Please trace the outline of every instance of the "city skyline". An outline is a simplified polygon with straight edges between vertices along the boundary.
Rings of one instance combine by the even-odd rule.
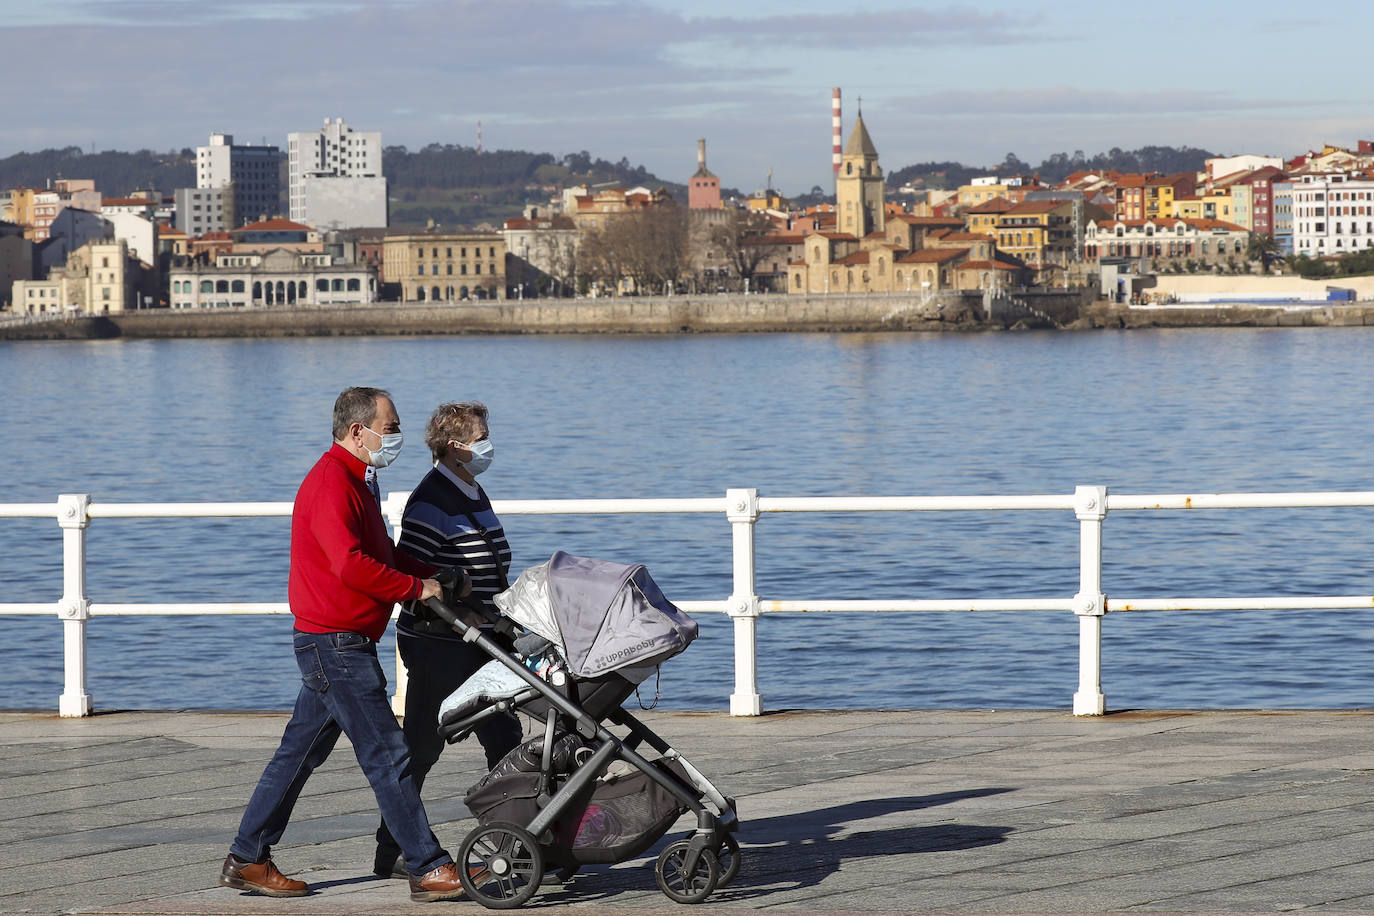
[[[628,159],[666,180],[683,181],[696,168],[696,139],[707,138],[708,165],[725,186],[751,191],[764,186],[771,168],[774,186],[790,194],[830,185],[830,88],[842,87],[846,136],[862,96],[865,118],[887,171],[921,161],[956,160],[975,167],[1000,163],[1008,151],[1033,164],[1056,152],[1092,154],[1153,144],[1288,156],[1329,143],[1351,145],[1374,134],[1362,88],[1361,37],[1374,22],[1374,11],[1356,5],[1312,23],[1271,0],[1249,4],[1242,15],[1222,3],[1166,0],[1147,9],[1120,9],[1104,22],[1100,4],[1069,0],[1047,10],[1007,1],[930,7],[880,0],[845,12],[810,0],[758,0],[745,11],[722,0],[400,0],[384,3],[355,0],[53,0],[41,5],[2,0],[9,72],[42,75],[0,103],[0,156],[58,146],[163,150],[198,146],[214,131],[283,147],[287,132],[315,129],[326,116],[414,149],[432,142],[474,146],[481,120],[484,147]]]

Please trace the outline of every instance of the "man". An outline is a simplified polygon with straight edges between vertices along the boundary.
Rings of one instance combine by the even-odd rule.
[[[348,735],[380,809],[408,864],[411,899],[418,902],[456,898],[463,894],[457,868],[431,831],[411,769],[409,751],[387,701],[385,677],[377,660],[376,641],[384,632],[394,603],[440,595],[433,568],[394,550],[376,499],[365,483],[366,468],[390,465],[402,447],[400,422],[388,391],[358,387],[342,391],[333,407],[333,444],[306,476],[296,496],[293,510],[288,598],[295,621],[294,648],[303,683],[279,747],[266,768],[247,807],[219,879],[222,885],[276,897],[305,896],[308,884],[285,877],[270,859],[271,846],[280,840],[307,777],[327,758],[341,733]]]

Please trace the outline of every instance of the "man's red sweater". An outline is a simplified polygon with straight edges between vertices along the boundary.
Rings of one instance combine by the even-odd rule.
[[[435,570],[401,551],[395,551],[376,500],[364,482],[366,464],[335,442],[307,474],[296,495],[292,519],[288,600],[298,630],[314,633],[356,632],[377,641],[384,632],[394,603],[419,598],[423,588],[419,577],[433,576]]]

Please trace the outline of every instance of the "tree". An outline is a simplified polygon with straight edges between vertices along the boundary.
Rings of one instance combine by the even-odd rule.
[[[672,202],[666,202],[610,219],[602,229],[587,233],[582,243],[578,266],[583,276],[606,289],[619,290],[623,281],[630,280],[636,293],[665,293],[669,283],[679,280],[685,265],[687,226],[684,212]]]
[[[773,222],[762,210],[732,209],[726,220],[712,230],[710,241],[712,247],[718,248],[734,273],[745,281],[751,280],[769,250],[760,241],[773,230]]]
[[[1260,261],[1264,272],[1268,272],[1272,263],[1280,257],[1281,251],[1278,241],[1270,234],[1250,232],[1246,252],[1247,259]]]

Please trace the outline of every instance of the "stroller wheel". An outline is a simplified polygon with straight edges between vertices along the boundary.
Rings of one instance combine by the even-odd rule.
[[[686,904],[698,903],[706,899],[718,885],[720,874],[720,865],[715,853],[709,849],[703,849],[698,857],[694,868],[688,874],[684,869],[690,842],[686,840],[678,840],[666,847],[658,858],[655,869],[656,880],[661,891],[673,901]]]
[[[538,891],[543,875],[543,856],[537,842],[523,827],[498,822],[476,828],[466,836],[460,848],[458,865],[461,883],[469,897],[486,908],[507,909],[520,907]]]
[[[721,873],[716,885],[717,889],[726,887],[738,876],[741,864],[741,856],[739,844],[733,835],[726,834],[720,846],[715,850]],[[683,838],[683,842],[689,840],[693,834],[689,833]]]
[[[741,856],[739,844],[733,835],[727,834],[716,854],[721,868],[721,874],[717,883],[717,888],[727,887],[739,874],[741,863]]]

